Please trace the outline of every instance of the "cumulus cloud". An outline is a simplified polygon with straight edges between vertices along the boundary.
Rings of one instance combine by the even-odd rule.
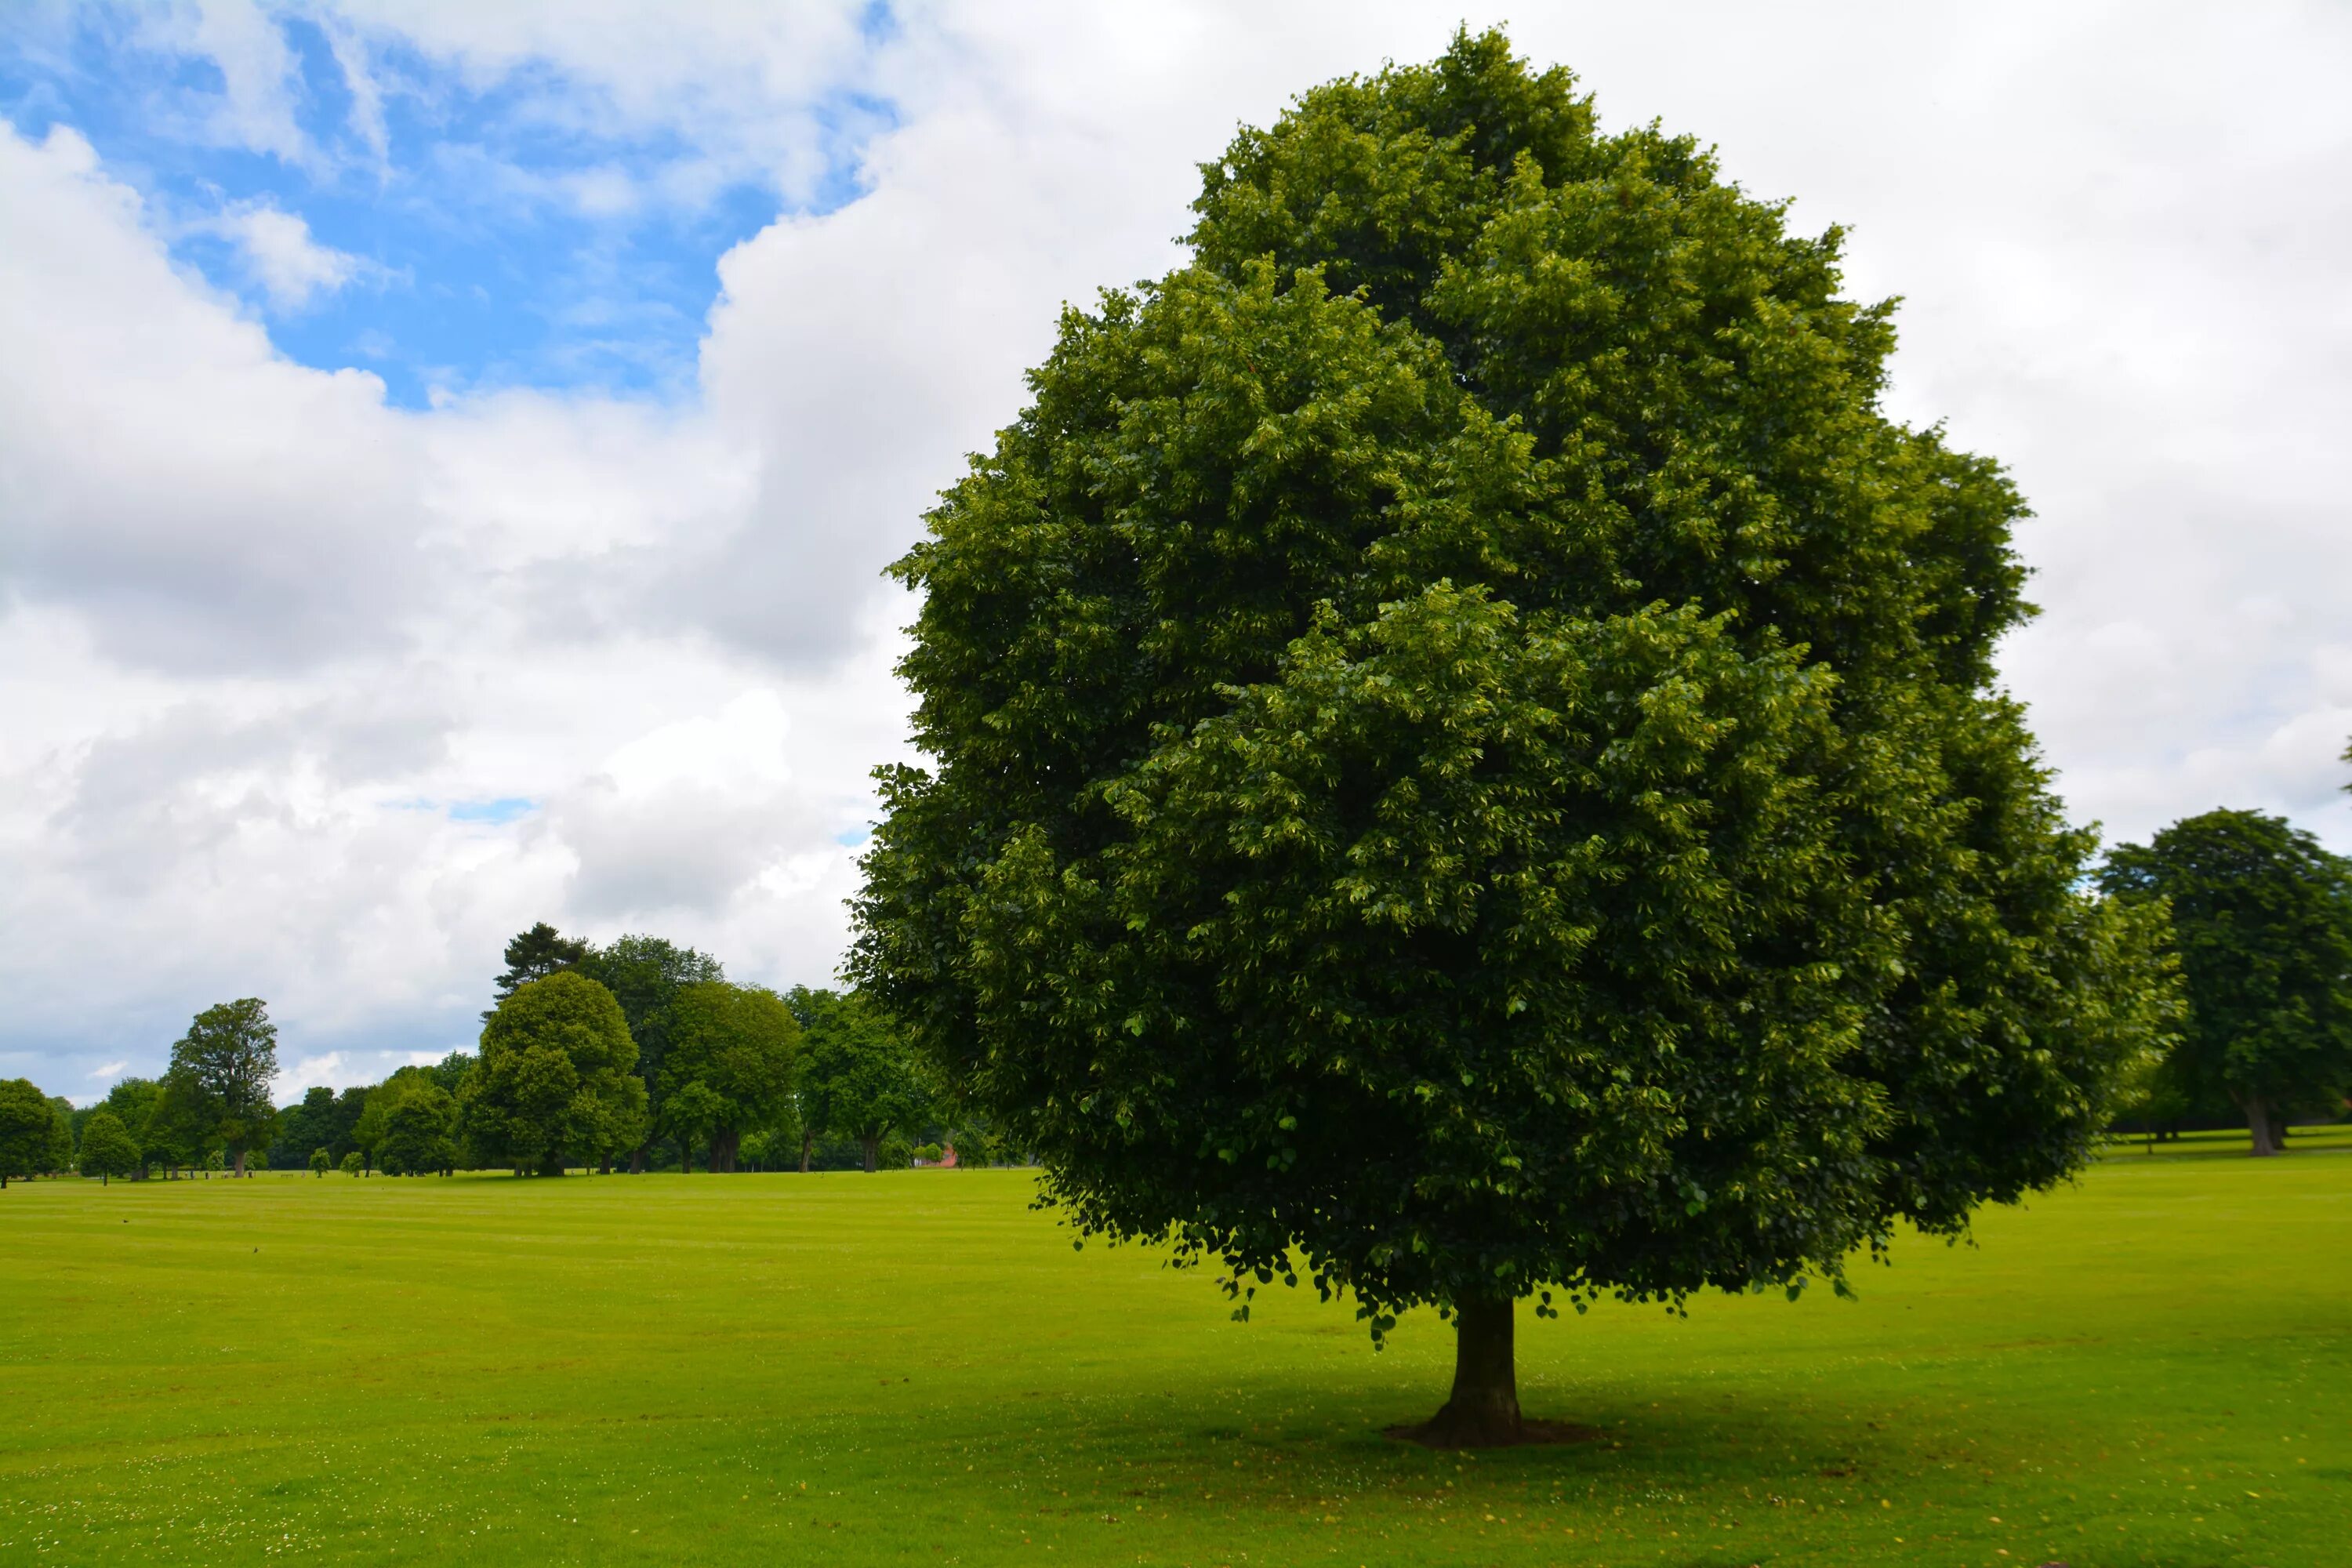
[[[282,312],[299,312],[317,299],[380,270],[365,258],[316,242],[305,219],[264,200],[234,204],[203,226],[236,244],[251,277],[262,287],[273,307]]]
[[[888,673],[908,605],[877,574],[919,535],[920,511],[1018,407],[1061,305],[1170,266],[1202,160],[1308,83],[1439,50],[1452,24],[1419,5],[912,5],[877,29],[856,6],[548,7],[361,2],[318,15],[353,90],[353,132],[381,153],[384,97],[424,89],[383,64],[410,50],[480,82],[529,79],[548,127],[612,117],[676,137],[677,157],[545,199],[690,204],[755,166],[786,210],[724,256],[692,385],[659,403],[520,389],[397,410],[371,374],[290,363],[261,324],[178,268],[129,180],[70,131],[0,146],[0,896],[3,1072],[81,1079],[92,1066],[152,1070],[194,1011],[226,995],[268,996],[296,1086],[356,1080],[470,1043],[505,937],[541,918],[600,939],[647,928],[719,953],[744,979],[822,982],[838,959],[873,764],[905,754],[904,702]],[[1722,143],[1729,173],[1813,229],[1847,221],[1854,291],[1905,294],[1894,406],[2011,464],[2039,512],[2021,536],[2046,616],[2004,651],[2075,814],[2130,836],[2218,803],[2284,810],[2352,848],[2336,755],[2352,723],[2352,646],[2340,603],[2352,553],[2335,474],[2352,338],[2336,278],[2352,230],[2347,19],[2299,6],[1886,9],[1859,5],[1556,8],[1528,19],[1516,43],[1580,69],[1612,126],[1651,119]],[[306,156],[286,66],[226,3],[175,14],[181,36],[240,60],[218,133],[288,159]],[[817,216],[794,206],[843,144],[831,106],[859,120],[858,198]],[[292,245],[283,306],[358,280]]]

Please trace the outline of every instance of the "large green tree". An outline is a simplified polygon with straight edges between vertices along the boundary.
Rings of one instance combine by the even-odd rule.
[[[2176,1092],[2189,1101],[2219,1089],[2247,1117],[2254,1156],[2277,1153],[2276,1131],[2289,1111],[2319,1110],[2337,1114],[2352,1084],[2352,865],[2283,818],[2243,810],[2218,810],[2174,823],[2143,846],[2118,846],[2102,871],[2103,885],[2121,899],[2168,905],[2189,999],[2188,1020],[2164,1067]]]
[[[864,1170],[877,1170],[881,1142],[894,1132],[914,1129],[930,1108],[931,1097],[917,1058],[905,1035],[865,995],[802,986],[787,993],[786,1002],[802,1030],[799,1107],[803,1124],[802,1171],[808,1170],[814,1139],[824,1135],[854,1139],[860,1146]]]
[[[666,1053],[659,1074],[664,1101],[699,1088],[689,1112],[695,1128],[709,1133],[709,1169],[716,1173],[735,1171],[743,1132],[770,1127],[792,1112],[798,1024],[783,999],[772,991],[710,979],[681,986],[666,1011]]]
[[[645,934],[628,934],[603,946],[591,948],[579,965],[579,972],[606,986],[616,997],[639,1051],[636,1072],[646,1087],[651,1115],[646,1124],[648,1138],[656,1129],[676,1121],[662,1115],[662,1066],[668,1046],[670,1005],[685,985],[724,980],[723,967],[716,958],[662,938]],[[633,1151],[631,1170],[645,1170],[650,1148],[642,1143]]]
[[[276,1115],[270,1089],[276,1072],[276,1030],[260,998],[245,998],[211,1006],[196,1016],[185,1036],[173,1047],[166,1088],[182,1098],[185,1112],[210,1128],[218,1145],[232,1154],[236,1176],[245,1175],[247,1150],[267,1146]]]
[[[643,1082],[635,1076],[637,1051],[616,1000],[606,987],[574,971],[562,971],[520,986],[499,1004],[481,1033],[479,1060],[465,1079],[461,1096],[466,1130],[486,1159],[551,1175],[562,1175],[572,1154],[593,1160],[640,1143],[646,1135],[646,1102]]]
[[[1696,142],[1648,126],[1604,135],[1565,70],[1529,71],[1496,36],[1461,37],[1437,63],[1318,87],[1207,166],[1187,266],[1065,317],[1027,406],[944,498],[897,574],[924,596],[905,662],[928,766],[887,769],[852,969],[975,1108],[1044,1162],[1048,1190],[1085,1233],[1171,1237],[1250,1290],[1304,1259],[1319,1288],[1352,1290],[1377,1333],[1405,1306],[1434,1302],[1456,1323],[1456,1382],[1427,1439],[1490,1444],[1523,1436],[1511,1362],[1514,1301],[1549,1291],[1653,1298],[1829,1276],[1904,1219],[1941,1235],[2075,1168],[2105,1120],[2112,1072],[2161,1032],[2167,1002],[2145,922],[2078,891],[2094,839],[2063,825],[2017,706],[1993,686],[1994,644],[2027,614],[2009,534],[2024,507],[2001,470],[1881,411],[1891,311],[1840,297],[1837,236],[1790,233],[1781,205],[1745,195]]]
[[[80,1147],[79,1168],[83,1175],[100,1174],[103,1186],[116,1174],[129,1175],[141,1167],[142,1150],[115,1112],[101,1106],[97,1108],[85,1124]]]

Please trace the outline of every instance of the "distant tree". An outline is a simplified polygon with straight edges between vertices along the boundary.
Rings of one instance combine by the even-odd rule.
[[[383,1118],[383,1131],[375,1145],[379,1163],[388,1174],[450,1173],[458,1159],[454,1135],[457,1110],[454,1098],[428,1077],[415,1080],[414,1089],[396,1097]]]
[[[118,1116],[101,1105],[95,1109],[84,1127],[80,1149],[79,1168],[85,1176],[91,1173],[100,1174],[102,1185],[107,1184],[112,1175],[131,1173],[139,1168],[142,1152]]]
[[[47,1166],[50,1172],[63,1173],[74,1169],[77,1158],[77,1139],[74,1128],[75,1107],[66,1097],[49,1097],[48,1101],[52,1113],[51,1138]]]
[[[482,1015],[485,1023],[493,1016],[497,1006],[520,986],[578,964],[588,954],[588,944],[583,941],[563,937],[555,928],[541,921],[509,941],[503,954],[507,968],[495,980],[493,1007]]]
[[[444,1089],[454,1096],[461,1087],[465,1077],[478,1060],[474,1054],[461,1050],[452,1050],[437,1062],[421,1069]]]
[[[865,1171],[878,1169],[881,1142],[894,1132],[919,1123],[931,1100],[914,1054],[887,1019],[863,994],[803,987],[789,992],[787,1003],[803,1029],[801,1109],[803,1127],[803,1170],[806,1171],[814,1139],[824,1133],[856,1140],[861,1147]]]
[[[369,1090],[363,1086],[345,1088],[336,1095],[333,1104],[332,1135],[327,1140],[329,1147],[336,1152],[339,1163],[343,1154],[356,1147],[352,1136],[364,1112]]]
[[[2189,1018],[2166,1066],[2180,1090],[2191,1097],[2210,1085],[2225,1092],[2247,1118],[2254,1156],[2273,1155],[2286,1112],[2322,1109],[2339,1114],[2352,1079],[2352,865],[2283,818],[2245,810],[2220,810],[2176,822],[2144,846],[2118,846],[2108,858],[2101,882],[2118,900],[2168,905],[2189,999]]]
[[[637,1051],[614,994],[606,987],[579,973],[566,971],[522,985],[502,1002],[482,1031],[479,1060],[466,1079],[461,1098],[466,1132],[493,1162],[561,1176],[571,1152],[596,1157],[640,1143],[646,1135],[646,1099],[643,1082],[633,1075]]]
[[[301,1100],[278,1110],[270,1153],[273,1163],[292,1166],[307,1157],[307,1151],[330,1142],[338,1131],[334,1089],[324,1086],[313,1086],[306,1089]]]
[[[369,1092],[364,1111],[352,1135],[367,1160],[388,1174],[415,1174],[453,1170],[458,1158],[455,1137],[457,1121],[457,1101],[441,1084],[437,1067],[404,1067]]]
[[[197,1119],[212,1123],[218,1143],[234,1156],[236,1175],[245,1175],[247,1150],[265,1144],[277,1114],[269,1095],[276,1072],[276,1030],[260,998],[246,998],[212,1006],[196,1016],[185,1036],[173,1046],[168,1080]]]
[[[706,1085],[698,1080],[677,1087],[664,1097],[656,1119],[659,1131],[677,1145],[681,1173],[691,1173],[694,1146],[710,1136],[725,1110],[723,1100]]]
[[[54,1153],[55,1112],[48,1100],[29,1079],[20,1079],[0,1081],[0,1188],[4,1190],[10,1176],[29,1177],[48,1167]]]
[[[364,1157],[356,1148],[342,1156],[338,1167],[342,1173],[355,1176],[362,1176],[365,1171]]]
[[[321,1177],[332,1167],[333,1162],[329,1150],[322,1145],[314,1149],[310,1157],[309,1165],[314,1173]]]
[[[194,1173],[219,1144],[219,1124],[184,1074],[167,1072],[146,1125],[136,1134],[151,1163],[161,1163],[173,1176],[184,1170]]]
[[[666,1102],[698,1088],[708,1096],[688,1112],[668,1114],[669,1125],[678,1128],[689,1115],[695,1127],[709,1131],[709,1169],[721,1173],[736,1170],[742,1133],[772,1125],[792,1111],[798,1023],[784,1000],[771,991],[711,979],[682,985],[666,1010],[667,1047],[660,1072],[661,1100]]]
[[[648,1108],[647,1137],[667,1125],[661,1119],[662,1063],[668,1045],[670,1006],[682,987],[698,983],[724,981],[720,962],[707,954],[652,935],[631,934],[592,950],[580,964],[580,972],[604,985],[614,994],[639,1053],[635,1071],[646,1089]],[[648,1150],[641,1145],[634,1151],[631,1170],[644,1170]]]

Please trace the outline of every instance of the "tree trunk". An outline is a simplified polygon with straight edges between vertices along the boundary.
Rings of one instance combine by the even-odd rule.
[[[677,1147],[681,1169],[681,1173],[691,1173],[691,1142],[687,1137],[681,1136],[677,1141]]]
[[[813,1145],[813,1133],[804,1128],[799,1169],[802,1173],[808,1173],[811,1166]]]
[[[2252,1156],[2256,1157],[2273,1157],[2279,1152],[2273,1140],[2269,1107],[2263,1095],[2250,1092],[2243,1097],[2242,1102],[2249,1121],[2252,1142]]]
[[[602,1153],[599,1173],[604,1175],[610,1175],[612,1172],[613,1158],[611,1152],[608,1149]]]
[[[234,1175],[237,1178],[246,1177],[247,1151],[240,1149],[236,1152],[234,1165]]]
[[[629,1171],[630,1175],[645,1173],[648,1156],[648,1143],[642,1143],[633,1151]]]
[[[864,1170],[870,1173],[877,1172],[879,1137],[866,1137],[861,1139],[864,1154]]]
[[[1523,1441],[1527,1436],[1516,1391],[1514,1320],[1515,1303],[1508,1298],[1467,1300],[1456,1304],[1454,1313],[1457,1335],[1456,1370],[1450,1398],[1435,1415],[1410,1435],[1423,1443],[1440,1447],[1502,1447]]]

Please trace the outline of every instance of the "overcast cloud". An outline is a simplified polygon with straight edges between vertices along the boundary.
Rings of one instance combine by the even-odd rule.
[[[928,500],[1015,410],[1061,304],[1167,268],[1203,160],[1314,81],[1440,50],[1455,18],[1421,5],[289,5],[205,4],[12,12],[0,130],[0,1070],[86,1100],[120,1071],[153,1071],[198,1007],[259,994],[280,1022],[284,1087],[371,1080],[398,1062],[467,1045],[506,936],[540,918],[599,939],[646,929],[708,948],[744,980],[824,983],[838,962],[874,764],[903,755],[905,702],[888,671],[910,605],[878,573],[917,536]],[[1530,7],[1511,26],[1521,51],[1578,70],[1611,126],[1655,119],[1718,144],[1729,173],[1808,228],[1848,225],[1853,292],[1904,295],[1895,407],[2010,464],[2039,512],[2021,537],[2045,616],[2004,652],[2074,814],[2125,838],[2221,804],[2278,810],[2352,851],[2341,752],[2352,727],[2343,431],[2352,425],[2352,14],[2335,5],[1723,5]]]

